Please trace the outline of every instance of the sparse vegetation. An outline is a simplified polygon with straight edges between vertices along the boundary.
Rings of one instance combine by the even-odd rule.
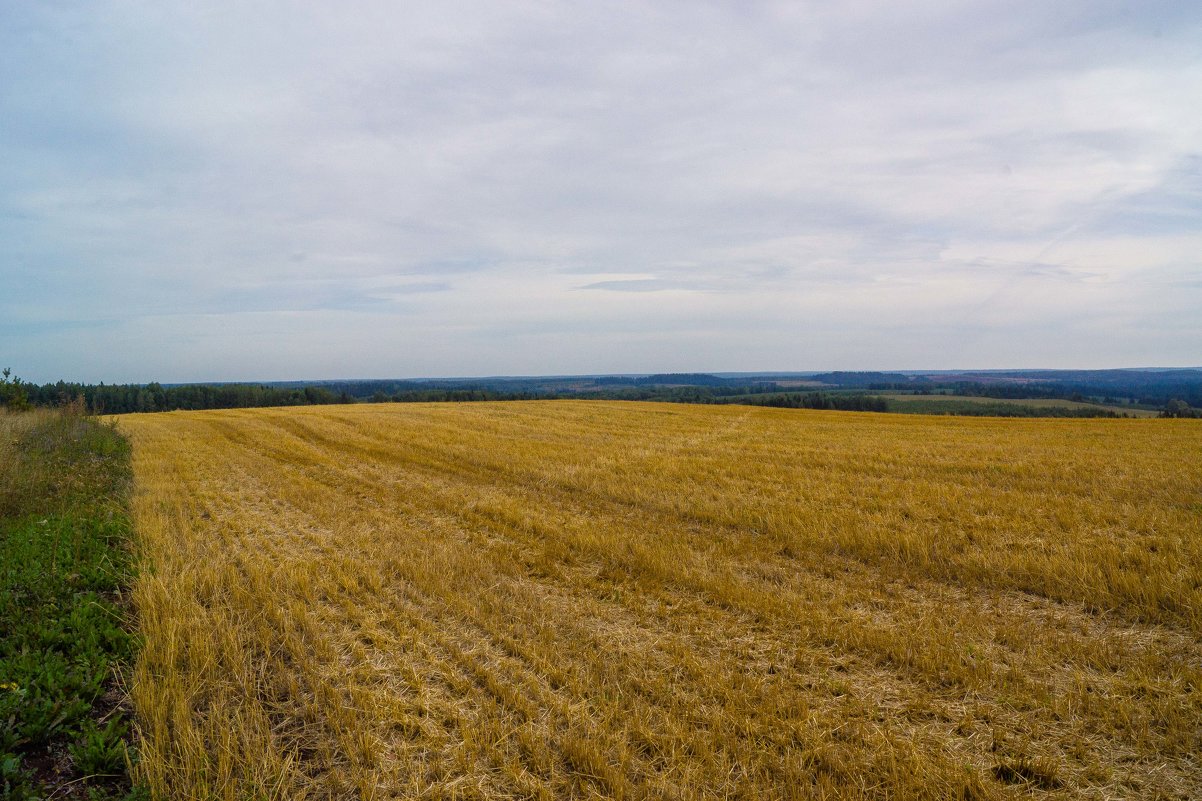
[[[135,441],[136,521],[150,567],[139,578],[135,597],[146,640],[132,685],[144,744],[139,770],[156,798],[942,798],[1202,798],[1202,505],[1202,430],[1194,420],[998,420],[799,411],[731,406],[548,402],[513,404],[312,407],[136,416],[122,421]]]

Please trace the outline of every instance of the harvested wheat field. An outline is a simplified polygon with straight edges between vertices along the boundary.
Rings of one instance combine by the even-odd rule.
[[[142,730],[140,773],[159,799],[605,798],[1202,799],[1202,423],[1186,420],[999,420],[604,402],[523,402],[444,405],[377,405],[173,413],[120,418],[135,444],[136,519],[146,565],[134,598],[145,642],[131,690]]]

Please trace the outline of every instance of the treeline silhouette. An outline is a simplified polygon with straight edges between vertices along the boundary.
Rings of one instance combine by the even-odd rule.
[[[878,396],[853,394],[843,395],[834,395],[816,392],[788,393],[761,397],[751,396],[733,401],[742,404],[785,408],[874,412],[886,412],[890,410],[887,400]]]
[[[164,386],[156,382],[148,384],[80,384],[59,381],[53,384],[25,386],[31,404],[44,406],[61,405],[82,396],[89,411],[98,414],[116,414],[142,412],[330,404],[354,402],[351,397],[317,386],[282,388],[253,384],[196,384]]]
[[[462,402],[496,400],[522,400],[546,396],[528,392],[502,392],[479,388],[467,389],[432,388],[406,389],[387,394],[376,388],[370,396],[352,394],[347,384],[334,385],[276,386],[261,384],[208,384],[164,385],[154,382],[147,384],[84,384],[58,381],[47,385],[21,384],[28,403],[37,406],[58,406],[83,398],[88,411],[97,414],[115,414],[168,411],[338,404],[365,402]]]
[[[15,408],[62,405],[82,398],[88,411],[100,414],[372,402],[465,402],[575,398],[605,400],[633,400],[702,404],[742,404],[801,409],[1027,417],[1116,417],[1104,404],[1160,409],[1166,417],[1195,417],[1202,406],[1202,372],[1194,370],[1066,372],[1063,382],[1049,380],[1050,371],[1004,376],[964,373],[940,377],[866,372],[835,372],[808,377],[821,380],[830,387],[795,392],[766,376],[726,378],[704,374],[658,374],[650,376],[508,377],[466,379],[408,379],[164,385],[154,382],[147,384],[86,384],[61,381],[43,385],[27,384],[4,369],[0,375],[0,405]],[[1045,398],[1092,402],[1099,406],[1074,408],[1009,404],[1000,401]],[[917,398],[904,405],[873,394],[885,390],[932,398],[928,405]],[[994,398],[999,402],[956,402],[955,397],[932,403],[946,394]]]

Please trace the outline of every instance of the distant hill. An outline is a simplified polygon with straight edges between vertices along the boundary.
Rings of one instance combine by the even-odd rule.
[[[1202,369],[1188,368],[1176,368],[1163,370],[1143,369],[1074,370],[969,371],[956,374],[941,374],[929,376],[942,381],[993,381],[1050,382],[1060,383],[1067,382],[1129,387],[1175,385],[1191,385],[1202,381]]]
[[[876,385],[903,384],[909,384],[922,379],[898,373],[872,372],[851,372],[837,371],[833,372],[816,374],[809,377],[810,380],[841,387],[868,387]]]

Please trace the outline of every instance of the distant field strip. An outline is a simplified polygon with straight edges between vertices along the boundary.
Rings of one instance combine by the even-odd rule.
[[[980,396],[932,394],[928,395],[901,393],[872,393],[880,397],[903,404],[925,405],[937,410],[940,404],[952,406],[963,403],[970,403],[986,405],[1004,404],[1042,408],[1103,409],[1114,412],[1117,416],[1125,414],[1132,417],[1148,418],[1157,417],[1160,412],[1121,405],[1103,405],[1060,399],[1045,399],[1037,398],[1015,399]]]
[[[159,414],[120,418],[135,444],[136,520],[147,564],[135,596],[145,640],[132,689],[143,732],[141,772],[159,798],[535,798],[939,798],[1202,798],[1202,420],[993,420],[701,406],[567,401],[438,405],[371,405]]]

